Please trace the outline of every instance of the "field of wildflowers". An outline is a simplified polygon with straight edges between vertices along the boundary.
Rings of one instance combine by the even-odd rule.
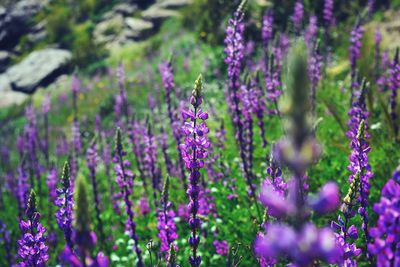
[[[17,108],[1,111],[0,216],[0,266],[72,266],[76,267],[145,266],[400,266],[400,192],[398,90],[400,86],[399,50],[387,50],[381,28],[377,26],[385,11],[374,0],[360,6],[356,17],[340,21],[335,16],[335,0],[325,0],[319,15],[307,1],[296,0],[284,26],[277,22],[278,7],[272,5],[257,11],[250,2],[243,1],[232,11],[224,26],[224,40],[217,45],[199,40],[194,32],[179,32],[182,23],[175,18],[166,22],[149,48],[138,47],[121,51],[118,60],[110,59],[108,70],[92,76],[78,70],[74,73],[68,90],[37,92],[22,111]],[[141,59],[132,62],[123,60],[128,53]]]

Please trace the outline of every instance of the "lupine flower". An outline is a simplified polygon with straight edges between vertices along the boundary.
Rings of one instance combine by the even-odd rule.
[[[58,196],[55,201],[55,205],[59,208],[56,213],[56,219],[58,224],[60,228],[64,233],[64,237],[66,241],[67,246],[72,250],[74,246],[72,239],[73,229],[72,229],[74,201],[73,196],[73,188],[71,184],[70,175],[70,167],[67,161],[64,165],[61,180],[61,187],[56,190]]]
[[[22,215],[25,209],[26,209],[26,205],[28,198],[29,192],[29,188],[28,177],[24,166],[24,162],[23,161],[19,167],[18,166],[17,186],[15,192],[16,196],[15,196],[18,202],[18,206],[20,215]]]
[[[23,235],[21,239],[17,241],[19,246],[18,252],[18,256],[23,260],[19,263],[19,266],[24,267],[41,267],[46,265],[44,264],[48,261],[49,257],[47,252],[48,248],[45,243],[46,242],[46,238],[45,234],[46,230],[40,222],[40,214],[37,210],[36,193],[32,190],[29,197],[27,205],[26,214],[26,221],[22,220],[20,221],[19,226]]]
[[[334,6],[334,0],[326,0],[324,1],[323,16],[324,22],[327,29],[334,25],[335,21],[334,20],[333,12]]]
[[[372,15],[375,10],[374,11],[375,5],[375,0],[368,0],[367,6],[368,10],[368,15],[371,16],[372,16]]]
[[[357,136],[359,126],[362,120],[364,120],[365,130],[364,130],[366,138],[369,138],[368,128],[368,118],[369,114],[366,108],[365,95],[366,95],[367,85],[366,81],[364,80],[361,86],[361,90],[354,90],[353,93],[352,105],[348,113],[349,118],[348,123],[348,130],[346,134],[350,141]]]
[[[142,259],[142,252],[138,245],[139,239],[136,233],[136,224],[134,221],[134,214],[132,208],[132,202],[129,197],[132,195],[133,181],[134,173],[129,169],[131,166],[130,162],[123,157],[127,154],[126,153],[123,148],[120,128],[117,128],[116,134],[115,147],[115,154],[113,159],[114,165],[115,163],[114,169],[116,176],[116,182],[120,188],[121,195],[125,204],[125,210],[128,216],[126,223],[126,230],[128,231],[129,235],[134,241],[134,249],[138,259],[138,267],[144,266]]]
[[[76,203],[74,212],[75,216],[74,222],[73,241],[76,245],[76,250],[72,251],[70,247],[65,247],[61,254],[61,259],[70,266],[83,267],[108,267],[109,263],[108,258],[100,251],[95,258],[91,258],[91,253],[97,241],[95,233],[91,231],[90,226],[91,224],[88,195],[86,183],[83,176],[79,176],[75,185],[75,203]]]
[[[229,245],[227,241],[223,240],[224,241],[214,240],[213,242],[214,248],[215,246],[216,253],[222,256],[226,256],[228,253],[229,249]]]
[[[144,157],[145,157],[144,152],[144,148],[143,139],[146,134],[146,130],[144,126],[138,121],[133,121],[130,125],[128,129],[129,133],[129,139],[131,143],[132,147],[132,152],[134,153],[136,162],[137,168],[139,172],[144,188],[147,188],[147,184],[146,180]]]
[[[397,120],[398,120],[397,109],[397,97],[398,93],[397,92],[400,87],[400,66],[398,58],[399,52],[397,48],[395,57],[389,71],[389,89],[391,90],[390,99],[390,113],[392,121],[395,137],[397,139],[399,128]]]
[[[28,121],[24,129],[25,139],[26,137],[25,145],[25,149],[28,155],[31,178],[31,186],[33,187],[34,183],[33,176],[36,176],[38,184],[39,190],[40,192],[42,186],[40,181],[41,171],[41,167],[38,159],[37,150],[39,149],[37,124],[35,111],[34,110],[32,104],[31,104],[26,107],[25,111],[25,115]]]
[[[400,205],[399,207],[400,199],[400,166],[393,173],[392,177],[385,185],[382,190],[380,201],[374,204],[373,210],[379,215],[378,220],[375,227],[370,228],[369,232],[373,240],[368,246],[368,251],[372,254],[377,256],[377,266],[400,266],[400,256],[399,252],[400,240],[400,224],[398,223],[400,219]]]
[[[316,92],[318,84],[321,79],[322,63],[322,57],[319,53],[319,52],[318,48],[314,48],[316,49],[313,49],[309,58],[308,67],[308,73],[311,84],[311,104],[312,114],[315,115],[316,103]]]
[[[74,119],[72,126],[72,141],[74,148],[75,152],[78,154],[80,154],[82,150],[82,146],[80,128],[79,121]]]
[[[352,173],[350,177],[350,183],[358,171],[360,173],[360,184],[359,189],[360,193],[359,197],[360,207],[357,212],[361,215],[363,221],[362,228],[364,232],[366,239],[367,243],[369,242],[368,223],[369,219],[367,210],[369,197],[370,187],[370,180],[373,176],[370,165],[368,161],[368,154],[371,149],[365,137],[365,126],[364,121],[361,121],[358,131],[357,136],[352,140],[351,145],[352,150],[351,154],[349,158],[350,162],[349,169]]]
[[[47,167],[49,164],[49,131],[48,114],[50,110],[51,100],[50,96],[48,93],[45,97],[45,98],[42,103],[42,111],[44,118],[44,122],[45,134],[42,144],[42,149],[46,159]]]
[[[190,172],[189,177],[189,186],[187,191],[190,201],[188,206],[191,216],[189,220],[189,225],[192,231],[192,233],[189,239],[189,244],[192,249],[192,254],[189,258],[189,263],[193,266],[199,266],[201,262],[201,257],[197,255],[197,250],[200,240],[199,232],[201,225],[201,220],[197,217],[199,206],[198,198],[200,189],[199,182],[201,174],[199,170],[204,167],[204,160],[207,156],[207,149],[209,148],[210,144],[207,138],[208,129],[205,122],[208,118],[208,114],[202,111],[201,106],[203,100],[202,93],[203,88],[201,74],[195,82],[195,84],[190,101],[193,109],[187,110],[183,110],[182,114],[185,124],[182,128],[182,130],[185,136],[185,142],[180,145],[183,160],[184,159],[186,168]]]
[[[6,224],[2,221],[0,219],[0,245],[1,243],[5,251],[6,260],[9,266],[13,266],[13,258],[11,254],[12,245],[11,242],[11,236]]]
[[[246,145],[244,133],[244,123],[241,118],[242,110],[239,103],[240,99],[239,91],[240,89],[240,77],[241,67],[244,55],[244,42],[243,38],[244,30],[244,14],[242,10],[243,6],[241,5],[235,13],[233,19],[229,19],[229,24],[226,30],[225,45],[225,52],[226,56],[225,61],[228,67],[228,102],[229,110],[232,114],[232,119],[236,132],[236,137],[239,148],[240,157],[243,165],[244,175],[253,199],[256,199],[255,188],[251,181],[252,175],[250,167],[248,163],[246,152]],[[259,211],[257,201],[256,203],[257,210]]]
[[[147,197],[143,196],[140,198],[139,205],[140,211],[143,216],[151,212],[150,206]]]
[[[359,23],[357,23],[353,28],[350,34],[349,56],[350,63],[351,69],[351,87],[354,87],[355,80],[356,76],[357,62],[361,55],[361,49],[362,45],[361,40],[363,37],[364,31],[363,26]]]
[[[163,127],[161,127],[161,133],[158,139],[160,144],[164,159],[167,171],[169,176],[174,176],[175,172],[174,166],[168,152],[168,145],[167,140],[168,142],[168,137],[166,133],[164,131]]]
[[[105,238],[103,228],[103,223],[101,219],[101,202],[98,187],[96,176],[96,170],[98,162],[98,156],[96,144],[96,139],[94,139],[91,143],[87,150],[86,157],[86,163],[89,170],[92,185],[94,197],[97,225],[97,229],[100,236],[101,237],[101,241],[104,242]]]
[[[173,111],[174,108],[172,103],[171,96],[172,91],[175,89],[174,76],[172,64],[170,61],[166,61],[159,64],[159,69],[162,79],[163,85],[165,89],[166,102],[167,106],[168,116],[174,139],[179,152],[179,145],[181,141],[181,134],[177,125],[179,121],[174,114]],[[185,190],[187,189],[187,183],[185,175],[185,170],[183,159],[180,157],[178,157],[178,164],[180,173],[180,177]]]
[[[128,120],[130,112],[129,111],[129,107],[125,85],[125,71],[124,67],[122,63],[120,63],[117,68],[116,74],[118,79],[119,91],[120,89],[119,93],[121,104],[122,115],[125,116],[125,119]]]
[[[165,181],[162,193],[161,202],[161,207],[158,213],[158,220],[157,224],[158,234],[161,244],[160,248],[161,252],[165,253],[166,258],[168,258],[168,253],[172,244],[176,252],[178,247],[175,241],[178,237],[176,230],[176,225],[174,220],[176,216],[174,211],[171,208],[171,204],[168,199],[169,195],[168,193],[169,181],[169,177],[167,177]]]
[[[312,49],[316,40],[318,32],[318,23],[317,25],[318,20],[316,16],[314,15],[312,16],[310,16],[309,23],[309,24],[306,29],[305,34],[305,39],[304,37],[307,47],[310,49]]]
[[[167,261],[167,263],[166,267],[179,267],[179,265],[177,265],[176,260],[176,253],[173,243],[172,245],[171,243],[170,248],[168,255],[169,254]]]
[[[289,182],[287,193],[267,179],[261,191],[261,200],[268,210],[273,210],[274,215],[281,218],[286,217],[292,225],[284,222],[265,223],[265,235],[258,234],[254,247],[256,254],[265,260],[276,259],[283,255],[287,255],[294,265],[307,266],[318,259],[330,263],[338,262],[341,249],[337,244],[334,234],[329,228],[318,229],[312,222],[308,222],[309,210],[312,209],[316,212],[327,213],[335,209],[338,204],[338,189],[336,185],[329,183],[314,197],[306,198],[304,188],[304,175],[308,167],[319,157],[320,150],[311,129],[306,120],[310,107],[308,95],[307,58],[304,52],[305,48],[303,44],[297,44],[290,54],[288,65],[288,96],[284,111],[289,117],[290,124],[287,130],[288,137],[280,141],[274,148],[274,157],[282,163],[286,164],[294,176]]]
[[[151,130],[151,126],[148,122],[147,133],[143,136],[144,150],[144,166],[146,171],[150,178],[152,183],[153,199],[155,207],[156,208],[159,206],[157,201],[158,197],[157,194],[160,190],[158,173],[157,166],[157,145],[155,141],[155,137]]]
[[[262,24],[262,40],[265,48],[267,49],[271,40],[272,40],[273,36],[273,23],[274,17],[273,19],[273,14],[272,10],[268,10],[263,17]]]
[[[57,188],[56,190],[57,184],[58,174],[56,168],[52,168],[48,173],[46,178],[46,182],[49,192],[49,202],[54,203],[57,197]]]
[[[295,2],[294,8],[294,12],[292,17],[292,21],[294,26],[295,31],[298,32],[300,29],[301,28],[304,14],[304,8],[302,0],[299,0]]]

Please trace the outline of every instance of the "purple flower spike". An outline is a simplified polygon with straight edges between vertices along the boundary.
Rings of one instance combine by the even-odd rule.
[[[334,4],[334,0],[325,0],[324,3],[323,13],[323,17],[325,25],[326,28],[328,29],[335,24],[335,20],[333,14]]]
[[[268,10],[263,17],[262,26],[262,38],[265,49],[267,49],[273,37],[273,23],[274,17],[273,19],[273,14],[272,10]]]
[[[49,250],[45,243],[46,242],[46,238],[45,234],[46,230],[40,222],[40,214],[37,210],[36,195],[34,191],[32,190],[29,197],[27,205],[26,213],[27,221],[21,220],[19,226],[23,234],[22,238],[18,242],[19,247],[18,251],[18,255],[23,260],[19,264],[19,266],[24,267],[44,267],[49,258],[47,251]]]
[[[115,148],[115,152],[113,160],[114,164],[115,164],[114,169],[116,176],[116,182],[120,189],[120,194],[122,197],[125,204],[125,210],[128,216],[126,223],[126,229],[129,234],[130,238],[134,239],[134,249],[138,259],[137,266],[142,267],[144,266],[142,258],[142,252],[139,246],[139,239],[136,233],[136,224],[134,221],[134,214],[132,208],[133,204],[130,198],[132,194],[133,182],[134,175],[130,169],[131,163],[123,157],[127,154],[126,153],[123,148],[122,142],[121,131],[118,127],[116,133]]]
[[[295,2],[294,8],[294,12],[292,18],[293,23],[295,31],[298,32],[300,29],[301,28],[304,15],[304,8],[302,0],[299,0]]]
[[[377,257],[377,266],[400,266],[400,253],[399,255],[400,237],[399,233],[400,231],[400,205],[399,207],[400,199],[400,167],[397,167],[393,174],[391,179],[384,186],[381,193],[381,198],[379,202],[375,203],[373,208],[379,217],[375,227],[370,228],[370,234],[373,240],[368,246],[368,251]]]
[[[361,50],[362,44],[361,40],[363,37],[364,31],[363,26],[359,23],[357,23],[353,28],[350,35],[349,56],[350,63],[351,69],[351,87],[354,87],[356,82],[356,76],[357,60],[360,58],[361,54]]]
[[[59,208],[56,213],[56,219],[58,224],[60,228],[64,233],[64,237],[66,241],[67,246],[72,250],[74,246],[72,239],[73,229],[72,231],[73,211],[74,204],[73,193],[73,188],[71,184],[70,177],[70,167],[67,161],[64,165],[63,170],[61,181],[61,187],[56,191],[58,196],[55,201],[55,205]]]
[[[202,93],[203,86],[202,83],[202,77],[200,74],[195,83],[190,100],[193,109],[182,111],[182,116],[185,121],[182,131],[185,136],[185,142],[180,146],[183,160],[184,159],[186,168],[190,172],[189,177],[189,186],[187,191],[190,201],[188,206],[191,216],[189,220],[189,224],[192,234],[189,239],[189,243],[192,249],[192,254],[189,258],[189,262],[192,267],[196,267],[200,265],[201,261],[201,257],[197,255],[197,250],[200,240],[199,231],[201,227],[201,220],[197,217],[199,209],[199,200],[200,188],[199,184],[201,174],[199,170],[204,167],[204,160],[208,157],[207,149],[209,148],[210,144],[207,137],[208,129],[205,122],[208,118],[208,113],[202,111],[201,106],[203,100]]]

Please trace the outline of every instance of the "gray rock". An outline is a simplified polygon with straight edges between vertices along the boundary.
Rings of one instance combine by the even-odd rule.
[[[95,41],[98,43],[107,43],[111,42],[123,31],[124,25],[124,19],[122,15],[119,14],[107,20],[101,22],[97,24],[95,28],[93,33]]]
[[[12,91],[11,87],[10,82],[6,74],[2,74],[1,76],[0,74],[0,108],[5,107],[7,107],[15,105],[19,105],[26,101],[28,97],[28,95],[24,94],[24,93]]]
[[[5,71],[7,67],[10,60],[10,53],[6,51],[0,51],[0,73]]]
[[[159,0],[157,4],[160,8],[169,9],[175,9],[183,7],[192,3],[194,1],[192,0]]]
[[[53,81],[60,75],[66,72],[69,64],[72,58],[72,56],[70,52],[66,50],[49,48],[38,51],[34,51],[18,64],[11,67],[6,72],[11,84],[12,89],[16,91],[21,91],[27,93],[33,93],[38,86],[45,86],[49,84]]]
[[[134,14],[138,9],[139,8],[135,5],[126,3],[122,3],[115,5],[112,9],[114,13],[123,15],[124,16],[128,16]]]
[[[126,18],[125,21],[125,25],[127,26],[127,30],[125,33],[128,39],[140,40],[150,35],[152,32],[154,28],[153,23],[148,21],[143,20],[138,18]]]
[[[12,48],[18,41],[20,37],[29,31],[29,23],[33,16],[39,12],[48,2],[45,0],[22,0],[17,2],[9,9],[4,12],[5,8],[0,8],[0,47],[5,48]]]
[[[142,13],[142,17],[146,20],[152,21],[153,23],[158,25],[163,21],[166,19],[173,17],[179,16],[179,14],[177,11],[165,9],[160,7],[156,4],[143,11]]]

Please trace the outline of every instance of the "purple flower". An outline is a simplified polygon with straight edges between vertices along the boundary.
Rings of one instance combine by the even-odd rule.
[[[26,213],[27,221],[21,220],[19,226],[22,233],[22,238],[18,242],[19,247],[18,251],[18,255],[22,260],[19,264],[19,266],[24,267],[41,267],[46,265],[44,264],[48,261],[49,257],[47,252],[48,248],[45,243],[46,242],[46,238],[45,234],[46,230],[40,222],[40,214],[37,210],[36,195],[34,191],[32,190],[29,197],[27,205]]]
[[[273,36],[273,20],[274,20],[273,16],[273,12],[272,10],[268,10],[263,17],[262,24],[262,38],[264,46],[267,49],[271,40],[272,40]]]
[[[172,92],[175,88],[173,67],[171,61],[164,61],[159,66],[159,70],[162,78],[162,82],[165,89],[166,95],[165,93],[167,108],[168,116],[169,120],[176,146],[179,152],[179,145],[181,142],[181,135],[179,126],[176,126],[180,123],[176,115],[173,111],[175,108],[172,102],[171,95]],[[185,190],[187,189],[187,183],[185,175],[185,169],[183,159],[180,157],[178,157],[178,163],[180,174],[181,181]]]
[[[304,8],[302,0],[299,0],[295,2],[294,8],[294,12],[292,17],[292,21],[296,32],[297,32],[300,30],[304,15]]]
[[[199,232],[201,225],[201,220],[197,217],[199,208],[199,198],[200,188],[199,183],[201,174],[199,170],[204,167],[204,160],[208,157],[207,149],[209,148],[210,144],[207,138],[208,129],[205,122],[208,118],[208,114],[202,111],[201,106],[203,100],[202,93],[203,86],[202,83],[202,77],[200,74],[195,83],[190,100],[193,109],[182,111],[182,116],[185,122],[182,131],[185,136],[184,143],[179,146],[187,169],[190,172],[189,177],[189,186],[187,191],[190,201],[188,207],[191,216],[189,220],[189,225],[192,231],[192,234],[189,239],[189,244],[192,249],[192,254],[189,258],[189,263],[193,266],[199,266],[201,262],[201,257],[197,255],[197,250],[200,240]]]
[[[397,92],[400,87],[400,65],[398,61],[398,49],[397,49],[395,57],[390,67],[389,72],[389,88],[391,93],[390,94],[390,113],[394,130],[395,138],[397,139],[399,128],[398,124],[397,103],[397,97],[398,93]]]
[[[155,137],[152,132],[150,123],[148,123],[147,132],[143,137],[144,149],[144,168],[150,179],[152,183],[153,200],[156,208],[158,207],[157,199],[158,199],[157,193],[161,191],[159,183],[160,183],[159,171],[157,167],[157,144],[155,140]],[[169,245],[168,247],[167,249],[169,249]]]
[[[15,192],[15,196],[18,202],[19,214],[22,215],[22,214],[26,208],[26,204],[28,199],[29,189],[28,177],[25,170],[24,163],[23,163],[18,167],[17,182],[17,186]]]
[[[140,211],[143,216],[151,212],[151,209],[150,208],[148,199],[144,196],[143,195],[140,199],[139,204]]]
[[[57,197],[57,191],[56,191],[58,175],[57,170],[56,168],[52,168],[48,173],[46,179],[46,183],[49,190],[49,201],[52,203],[54,203]]]
[[[316,40],[318,32],[318,20],[316,16],[314,15],[312,16],[310,16],[309,23],[308,27],[306,28],[305,35],[305,41],[309,49],[312,49]]]
[[[327,29],[328,29],[335,24],[335,20],[333,14],[334,4],[334,0],[325,0],[324,3],[323,14],[323,18]]]
[[[321,79],[322,64],[322,57],[319,53],[318,47],[312,50],[312,51],[308,61],[308,73],[311,84],[311,106],[312,112],[315,116],[316,102],[316,92],[318,84]]]
[[[116,135],[115,148],[115,152],[113,160],[114,164],[114,169],[116,176],[116,182],[120,189],[120,194],[122,197],[125,204],[125,210],[128,216],[126,223],[126,230],[128,231],[129,235],[134,241],[135,252],[137,256],[138,260],[137,267],[143,267],[142,252],[138,245],[139,239],[136,233],[136,224],[134,221],[134,214],[132,208],[133,202],[129,199],[132,194],[133,182],[134,173],[129,169],[131,166],[130,162],[123,157],[127,154],[123,149],[122,143],[121,132],[120,128],[117,128]]]
[[[226,256],[228,254],[229,250],[229,245],[227,241],[225,240],[221,241],[217,240],[214,240],[213,242],[214,248],[215,246],[216,253],[222,256]]]
[[[373,240],[368,246],[368,252],[377,256],[377,266],[400,266],[400,260],[399,248],[400,244],[400,224],[398,223],[400,219],[400,178],[399,180],[400,172],[399,166],[394,172],[391,179],[386,183],[382,190],[380,201],[374,204],[373,210],[379,215],[376,226],[371,228],[369,232]]]
[[[11,254],[12,245],[11,236],[6,224],[2,221],[0,219],[0,245],[1,243],[5,251],[6,260],[9,266],[13,266],[13,257]]]
[[[73,188],[71,184],[70,177],[70,167],[67,161],[64,165],[61,180],[61,187],[57,189],[56,193],[57,193],[58,197],[55,201],[55,205],[59,208],[55,214],[57,222],[60,228],[64,233],[64,237],[66,241],[67,246],[73,249],[74,243],[73,245],[72,236],[73,232],[72,228],[73,214],[74,201],[73,196]]]
[[[339,194],[339,189],[336,183],[332,182],[329,182],[324,185],[319,193],[315,196],[308,201],[310,201],[310,205],[313,209],[315,211],[318,213],[325,213],[334,212],[338,207],[340,203]]]
[[[86,157],[86,161],[89,171],[92,185],[94,197],[97,226],[98,232],[100,236],[102,242],[104,242],[105,238],[103,228],[103,223],[101,219],[101,204],[97,181],[96,176],[96,169],[98,162],[98,156],[96,144],[96,139],[94,139],[91,143],[87,150]]]
[[[349,56],[350,63],[351,67],[351,86],[354,87],[355,80],[356,76],[357,60],[360,58],[361,54],[361,50],[362,44],[361,40],[363,37],[364,31],[363,26],[359,23],[357,23],[353,28],[350,34]]]
[[[88,256],[87,255],[85,259],[86,263],[84,266],[78,257],[75,253],[71,251],[69,247],[65,247],[63,251],[61,253],[60,257],[63,263],[68,264],[68,266],[75,267],[108,267],[109,265],[109,261],[107,257],[101,252],[99,252],[95,258]]]

